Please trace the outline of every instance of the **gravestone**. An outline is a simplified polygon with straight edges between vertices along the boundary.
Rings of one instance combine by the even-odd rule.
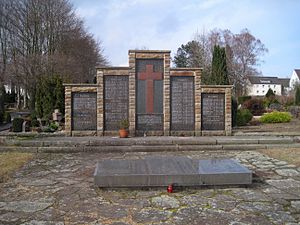
[[[232,159],[220,159],[198,160],[192,159],[185,157],[147,157],[144,159],[127,160],[121,159],[114,160],[110,159],[99,161],[96,166],[94,177],[95,184],[101,187],[141,187],[164,186],[172,184],[180,186],[218,185],[225,185],[252,184],[252,172],[248,169]]]
[[[136,59],[136,78],[137,82],[136,93],[137,106],[136,111],[136,120],[137,130],[141,131],[162,130],[163,128],[163,70],[164,72],[163,64],[163,60],[159,59]]]
[[[89,130],[96,130],[97,126],[97,104],[96,97],[97,99],[97,94],[93,92],[76,92],[72,93],[72,129],[75,130],[82,130],[80,131]]]
[[[128,119],[128,114],[129,98],[128,91],[129,93],[128,86],[128,76],[105,76],[104,81],[104,109],[105,113],[104,118],[104,124],[105,130],[119,130],[119,122],[124,119]]]
[[[171,130],[178,131],[191,130],[195,129],[194,98],[194,77],[171,77]]]
[[[213,93],[202,93],[201,97],[202,101],[202,111],[201,116],[202,130],[225,130],[225,94]]]

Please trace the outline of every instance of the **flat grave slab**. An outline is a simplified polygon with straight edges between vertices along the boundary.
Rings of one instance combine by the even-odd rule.
[[[198,170],[200,178],[202,185],[220,185],[241,184],[252,184],[252,172],[247,168],[236,161],[231,159],[210,159],[208,160],[198,160]]]
[[[130,159],[126,160],[122,159],[116,160],[102,160],[97,163],[94,175],[95,184],[100,187],[144,187],[167,186],[171,184],[182,186],[218,185],[233,184],[231,185],[246,184],[252,184],[252,172],[248,169],[240,164],[236,161],[231,159],[219,159],[197,160],[186,157],[147,157],[144,159]]]

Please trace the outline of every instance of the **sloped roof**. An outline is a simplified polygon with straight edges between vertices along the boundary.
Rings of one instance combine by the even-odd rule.
[[[251,84],[282,84],[278,81],[278,77],[271,77],[255,76],[248,76],[248,78]]]
[[[278,78],[279,83],[282,84],[283,87],[289,87],[289,85],[290,79],[288,78]]]
[[[296,69],[293,71],[295,71],[299,79],[300,79],[300,69]]]

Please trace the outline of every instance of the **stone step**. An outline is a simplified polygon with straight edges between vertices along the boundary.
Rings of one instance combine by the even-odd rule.
[[[124,139],[113,137],[66,137],[39,138],[30,140],[18,139],[6,138],[8,139],[1,139],[0,145],[5,146],[41,147],[84,147],[113,146],[143,146],[146,148],[157,148],[154,146],[164,146],[167,148],[173,148],[173,146],[193,146],[193,145],[197,146],[220,145],[229,145],[228,148],[232,145],[245,145],[268,144],[289,144],[296,143],[300,142],[299,137],[293,137],[253,136],[238,136],[233,136],[229,137],[158,137],[136,138],[130,138]]]
[[[244,151],[262,149],[282,148],[283,150],[287,148],[300,148],[300,143],[284,144],[269,144],[248,144],[240,145],[242,144],[232,145],[165,145],[145,146],[141,145],[127,146],[75,146],[53,146],[41,147],[7,146],[0,146],[0,152],[15,151],[21,152],[44,153],[67,153],[90,152],[101,152],[105,153],[124,152],[163,152],[186,151],[219,151],[223,150],[230,151],[228,150]]]

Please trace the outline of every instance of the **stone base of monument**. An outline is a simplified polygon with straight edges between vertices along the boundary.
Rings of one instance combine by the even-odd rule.
[[[122,160],[102,160],[97,163],[94,176],[95,184],[100,187],[155,187],[172,185],[179,186],[192,186],[215,185],[247,185],[252,183],[252,172],[248,169],[240,164],[236,161],[231,159],[220,159],[196,160],[185,157],[147,157],[144,159]]]

